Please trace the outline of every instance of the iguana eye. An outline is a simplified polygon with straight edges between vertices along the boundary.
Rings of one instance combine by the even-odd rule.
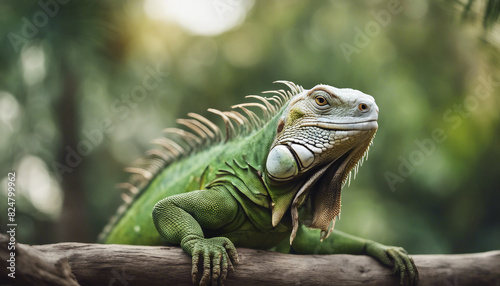
[[[316,104],[318,104],[320,106],[324,106],[328,104],[328,102],[324,96],[319,95],[317,96],[316,96],[315,100]]]
[[[368,110],[368,105],[364,103],[362,103],[358,105],[358,109],[361,111],[363,111],[363,112]]]

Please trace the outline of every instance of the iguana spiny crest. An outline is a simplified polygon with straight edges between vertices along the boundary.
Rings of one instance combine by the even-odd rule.
[[[134,201],[130,195],[134,196],[141,192],[158,173],[172,163],[185,157],[219,143],[225,143],[235,138],[249,134],[263,127],[277,114],[281,112],[283,107],[288,104],[291,98],[304,91],[303,87],[289,81],[277,81],[273,83],[281,83],[287,86],[290,90],[272,90],[261,92],[265,94],[271,94],[270,98],[256,95],[249,95],[245,97],[255,99],[261,102],[250,102],[233,105],[231,111],[221,111],[211,108],[206,111],[220,116],[224,123],[225,134],[221,130],[218,125],[201,115],[192,112],[187,114],[190,118],[186,119],[177,119],[176,122],[185,128],[167,128],[162,131],[173,138],[161,137],[150,141],[159,147],[147,151],[144,156],[136,161],[133,167],[125,168],[125,171],[132,174],[129,182],[121,183],[116,187],[126,190],[121,196],[127,205]],[[257,115],[251,108],[257,108],[262,112],[262,116]]]

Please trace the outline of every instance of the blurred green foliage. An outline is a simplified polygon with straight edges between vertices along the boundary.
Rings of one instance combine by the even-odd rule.
[[[30,243],[46,243],[68,240],[93,241],[120,203],[120,192],[113,185],[128,178],[122,170],[152,146],[150,141],[161,135],[162,128],[175,126],[175,119],[193,111],[208,116],[206,108],[226,110],[232,105],[245,101],[244,95],[284,87],[271,84],[275,80],[287,79],[308,88],[320,83],[358,89],[374,96],[380,109],[379,130],[367,161],[353,183],[344,189],[342,219],[335,225],[338,229],[384,243],[403,246],[411,253],[441,253],[476,252],[500,248],[500,190],[499,60],[500,36],[498,24],[489,19],[486,31],[481,17],[485,1],[469,1],[469,6],[458,1],[231,1],[227,0],[201,1],[119,1],[52,1],[5,1],[0,4],[0,197],[5,201],[8,171],[17,171],[16,214],[19,241]],[[2,202],[0,220],[2,231],[6,224],[7,204]],[[209,30],[212,26],[223,27],[217,34]],[[182,5],[194,5],[183,11]]]

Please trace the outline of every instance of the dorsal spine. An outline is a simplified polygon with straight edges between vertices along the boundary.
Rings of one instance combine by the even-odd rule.
[[[265,94],[272,94],[271,98],[255,95],[250,95],[246,98],[253,98],[261,102],[251,102],[233,105],[231,111],[221,111],[211,108],[207,110],[221,117],[224,123],[225,135],[217,125],[201,115],[194,113],[188,113],[189,119],[177,119],[177,123],[185,128],[167,128],[163,130],[170,137],[162,137],[151,141],[160,147],[148,150],[143,157],[136,161],[133,167],[125,168],[125,172],[132,173],[128,182],[117,184],[117,187],[124,190],[121,196],[124,202],[101,233],[98,240],[102,242],[122,216],[139,196],[146,190],[148,185],[160,172],[171,164],[191,154],[198,152],[218,143],[224,143],[237,137],[247,135],[263,126],[288,103],[293,96],[300,93],[304,90],[301,86],[289,81],[277,81],[273,83],[283,83],[290,89],[286,91],[282,89],[261,92]],[[262,111],[264,117],[259,117],[249,108],[256,107]]]

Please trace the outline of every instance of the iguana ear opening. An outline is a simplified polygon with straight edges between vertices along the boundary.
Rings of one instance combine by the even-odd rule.
[[[277,126],[277,133],[279,133],[283,130],[284,126],[284,121],[281,117],[280,119]]]

